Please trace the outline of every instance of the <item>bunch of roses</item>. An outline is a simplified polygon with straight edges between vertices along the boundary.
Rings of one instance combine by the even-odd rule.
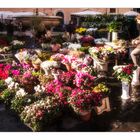
[[[133,72],[136,68],[137,67],[132,64],[130,64],[125,66],[119,67],[117,67],[117,66],[113,68],[114,70],[114,74],[117,78],[119,80],[127,82],[131,82],[133,74]]]

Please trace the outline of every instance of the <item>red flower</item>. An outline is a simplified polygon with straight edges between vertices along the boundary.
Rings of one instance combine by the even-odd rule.
[[[36,112],[36,116],[38,119],[42,119],[44,114],[44,111],[43,110],[39,110]]]

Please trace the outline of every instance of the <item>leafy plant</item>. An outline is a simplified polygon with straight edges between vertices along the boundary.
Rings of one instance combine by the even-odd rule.
[[[121,25],[121,23],[116,21],[112,21],[112,22],[108,24],[107,29],[108,27],[109,32],[116,32],[120,29]]]

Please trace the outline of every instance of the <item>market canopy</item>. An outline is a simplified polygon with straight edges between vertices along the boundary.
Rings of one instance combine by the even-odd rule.
[[[123,14],[126,16],[135,16],[139,15],[139,13],[134,11],[129,11]]]
[[[4,11],[0,11],[0,18],[5,19],[11,19],[15,17],[24,17],[36,15],[36,13],[34,12],[18,12]],[[46,16],[44,13],[40,12],[38,12],[38,15],[41,16]]]
[[[13,12],[13,17],[24,17],[36,15],[36,13],[34,12],[15,12],[14,14]],[[41,16],[46,16],[44,13],[40,12],[38,12],[38,15]]]
[[[71,13],[71,15],[80,16],[89,16],[102,15],[103,13],[102,12],[92,11],[83,11],[81,12]]]
[[[0,11],[0,18],[3,19],[11,19],[13,16],[13,12],[9,11]]]

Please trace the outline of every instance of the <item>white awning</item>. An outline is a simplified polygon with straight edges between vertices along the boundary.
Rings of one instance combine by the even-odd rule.
[[[123,14],[126,16],[135,16],[139,15],[139,13],[134,11],[129,11]]]
[[[3,19],[12,19],[13,15],[13,12],[7,11],[0,11],[0,18]]]
[[[92,11],[83,11],[81,12],[71,13],[71,15],[82,16],[89,16],[102,15],[103,13],[102,12]]]
[[[36,15],[36,13],[32,12],[18,12],[4,11],[0,11],[0,18],[3,19],[11,19],[15,17],[28,17]],[[45,16],[47,15],[41,12],[38,12],[38,15],[41,16]]]
[[[13,12],[13,17],[27,17],[28,15],[28,17],[36,15],[36,13],[34,12],[15,12],[14,14]],[[40,12],[38,12],[38,15],[41,16],[46,16],[44,13]]]

